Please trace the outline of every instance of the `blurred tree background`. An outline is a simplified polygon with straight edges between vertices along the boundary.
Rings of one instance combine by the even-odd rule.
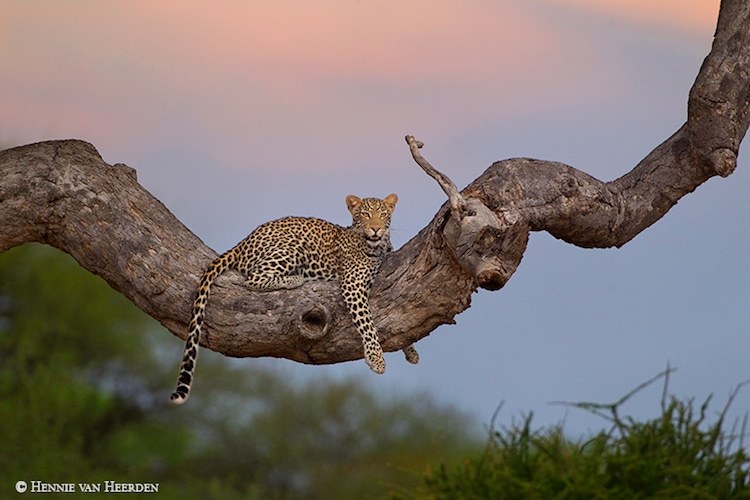
[[[173,361],[175,343],[167,332],[97,277],[80,268],[69,256],[43,245],[27,244],[0,255],[0,499],[12,495],[17,480],[52,483],[159,482],[159,498],[318,498],[479,499],[490,498],[750,498],[750,455],[746,452],[747,420],[726,430],[724,421],[731,399],[713,422],[708,418],[710,398],[698,407],[690,400],[667,399],[667,381],[660,415],[644,423],[622,415],[620,407],[636,390],[612,405],[579,404],[580,408],[602,415],[613,426],[588,438],[570,439],[561,426],[533,430],[531,414],[520,424],[496,429],[493,424],[482,446],[476,436],[477,426],[469,417],[422,394],[380,396],[356,379],[293,382],[283,372],[260,368],[251,361],[233,363],[220,356],[202,355],[200,383],[211,390],[196,391],[186,407],[176,407],[166,402],[177,368]]]
[[[159,498],[372,498],[413,489],[427,469],[477,449],[471,419],[452,408],[440,405],[425,394],[381,397],[356,380],[292,383],[280,373],[254,367],[252,361],[234,364],[218,356],[201,356],[201,381],[209,390],[196,392],[186,407],[175,408],[166,401],[177,370],[170,354],[176,346],[167,332],[99,278],[80,268],[69,256],[43,245],[27,244],[0,255],[0,489],[11,493],[16,480],[54,482],[159,482]]]

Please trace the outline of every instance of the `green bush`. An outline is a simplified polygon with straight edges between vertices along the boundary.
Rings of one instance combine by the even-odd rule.
[[[733,395],[715,422],[707,422],[706,415],[710,397],[697,409],[693,400],[683,401],[673,397],[662,400],[661,416],[644,422],[619,417],[618,409],[636,390],[613,405],[600,405],[581,403],[574,405],[605,417],[613,423],[611,429],[599,433],[587,440],[572,441],[566,438],[561,425],[533,431],[531,414],[520,423],[500,430],[492,429],[485,449],[480,455],[453,466],[442,465],[428,472],[418,493],[420,497],[447,499],[516,499],[594,499],[675,498],[711,499],[750,498],[750,458],[743,445],[746,418],[738,435],[724,430],[724,422],[727,411],[737,391]],[[668,380],[669,369],[661,375]]]

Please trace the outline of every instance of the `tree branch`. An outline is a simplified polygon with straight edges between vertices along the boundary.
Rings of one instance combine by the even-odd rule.
[[[605,183],[562,163],[519,158],[496,162],[459,194],[448,178],[440,174],[435,177],[451,199],[422,231],[385,261],[372,291],[371,302],[384,350],[395,351],[426,336],[440,324],[453,323],[454,316],[469,307],[471,294],[479,287],[498,290],[514,273],[526,248],[529,231],[549,231],[553,236],[582,247],[620,247],[663,216],[677,201],[714,175],[728,176],[734,169],[740,144],[748,128],[750,94],[750,6],[742,0],[723,0],[714,43],[689,95],[687,122],[622,178]],[[0,252],[29,241],[45,242],[72,255],[83,267],[100,276],[180,338],[185,338],[193,295],[202,271],[216,255],[137,183],[134,170],[122,164],[107,165],[92,145],[79,141],[51,141],[0,151]],[[362,358],[361,342],[344,307],[336,283],[312,283],[295,290],[261,293],[248,292],[237,273],[228,273],[217,281],[207,312],[204,346],[232,357],[277,356],[315,365]],[[417,140],[407,140],[414,159],[424,168]]]
[[[414,136],[408,135],[405,138],[415,162],[430,176],[435,179],[448,197],[453,215],[459,218],[463,216],[466,202],[451,179],[434,168],[421,154],[419,150],[425,145],[422,142],[415,139]]]

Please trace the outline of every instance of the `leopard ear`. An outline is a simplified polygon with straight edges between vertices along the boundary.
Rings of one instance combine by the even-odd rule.
[[[348,195],[346,198],[346,204],[350,212],[354,213],[354,211],[362,202],[362,200],[358,197],[354,195]]]
[[[384,202],[391,212],[393,212],[398,201],[398,196],[394,193],[393,193],[389,195],[383,200]]]

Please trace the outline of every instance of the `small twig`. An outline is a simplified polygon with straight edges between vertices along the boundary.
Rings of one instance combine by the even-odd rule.
[[[720,414],[719,419],[720,423],[724,421],[729,410],[735,399],[739,393],[745,385],[750,385],[750,380],[746,380],[736,386],[734,390],[731,392],[729,397],[723,409]]]
[[[636,394],[655,382],[662,378],[666,378],[668,380],[669,375],[677,370],[676,368],[672,368],[668,365],[666,369],[653,377],[649,380],[639,385],[635,388],[619,399],[617,402],[613,403],[614,405],[619,406],[623,405],[626,401]]]
[[[669,395],[669,379],[670,375],[673,371],[669,362],[668,361],[666,370],[664,373],[664,382],[662,391],[662,395],[660,405],[661,405],[662,413],[665,413],[667,409],[667,402]]]
[[[618,414],[618,409],[632,397],[661,378],[665,378],[665,385],[662,396],[662,407],[663,407],[670,374],[674,373],[677,370],[668,365],[666,369],[647,381],[642,383],[613,403],[570,402],[558,401],[554,401],[549,404],[580,408],[614,423],[622,432],[624,425]],[[603,413],[606,409],[610,415]]]
[[[466,203],[464,199],[451,179],[434,168],[421,154],[419,150],[424,144],[420,141],[416,140],[414,136],[408,135],[405,138],[415,162],[430,176],[436,180],[449,199],[451,209],[456,216],[460,217],[465,213]]]
[[[746,413],[743,418],[742,423],[739,439],[738,449],[743,450],[745,449],[744,439],[747,434],[748,414]]]

